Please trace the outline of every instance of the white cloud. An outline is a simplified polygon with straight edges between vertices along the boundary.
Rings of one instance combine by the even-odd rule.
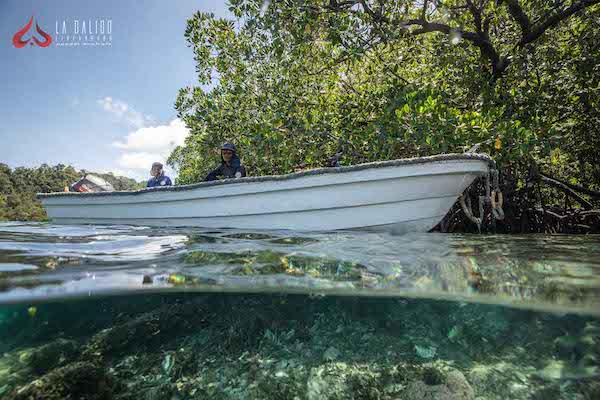
[[[152,163],[157,161],[165,164],[165,172],[171,175],[175,172],[166,165],[166,160],[175,147],[184,144],[185,139],[189,133],[183,121],[179,119],[175,119],[166,125],[152,126],[140,128],[130,133],[121,141],[113,142],[113,146],[124,151],[117,160],[120,174],[138,179],[143,179],[148,177],[150,168]]]
[[[160,156],[156,154],[147,153],[143,152],[137,152],[135,153],[128,153],[122,154],[119,158],[117,162],[120,167],[127,169],[143,169],[149,171],[151,166],[153,162],[159,161],[164,163],[164,160],[159,160]]]
[[[97,104],[101,106],[103,110],[116,116],[119,120],[123,120],[131,126],[139,129],[152,123],[153,122],[153,118],[135,110],[126,103],[120,100],[114,99],[108,96],[97,100]]]
[[[113,146],[126,150],[131,150],[149,152],[159,152],[168,149],[169,154],[176,146],[183,145],[186,138],[189,132],[182,120],[177,118],[173,120],[167,125],[148,127],[141,128],[131,133],[125,138],[125,142],[114,142]]]

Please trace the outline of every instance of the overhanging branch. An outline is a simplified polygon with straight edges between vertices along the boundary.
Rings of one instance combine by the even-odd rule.
[[[503,72],[506,67],[504,62],[502,62],[496,50],[490,40],[483,33],[479,33],[452,28],[448,25],[440,23],[431,22],[421,19],[414,19],[403,22],[405,26],[417,26],[421,27],[411,32],[415,35],[432,32],[440,32],[449,35],[452,31],[459,35],[463,39],[471,42],[481,49],[480,50],[484,56],[490,60],[495,74]]]
[[[530,33],[531,23],[528,16],[524,12],[519,4],[518,0],[503,0],[507,4],[508,10],[512,17],[516,20],[520,27],[523,35],[524,36]]]
[[[569,7],[551,16],[547,19],[536,26],[532,27],[526,34],[525,32],[519,43],[521,47],[534,41],[540,37],[547,30],[557,25],[561,22],[584,8],[600,3],[600,0],[582,0],[573,4]],[[508,2],[512,0],[504,0]]]

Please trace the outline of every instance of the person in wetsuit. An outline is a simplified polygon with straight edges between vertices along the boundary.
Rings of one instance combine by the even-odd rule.
[[[207,175],[204,180],[209,181],[217,180],[219,178],[224,179],[246,177],[246,172],[245,168],[241,163],[241,161],[237,155],[235,145],[228,143],[224,143],[221,147],[221,164]]]

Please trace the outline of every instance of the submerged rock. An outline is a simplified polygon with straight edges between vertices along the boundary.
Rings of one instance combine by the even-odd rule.
[[[542,379],[550,381],[555,380],[571,380],[592,379],[596,379],[600,378],[600,368],[593,366],[583,366],[575,365],[562,361],[552,361],[546,365],[543,369],[537,371],[534,375]]]
[[[12,398],[16,400],[28,400],[35,399],[52,400],[75,399],[100,400],[111,399],[113,390],[111,380],[105,374],[103,369],[92,363],[88,362],[77,362],[54,370],[38,379],[24,386],[16,392]]]
[[[471,400],[475,398],[475,394],[473,390],[462,373],[455,370],[443,375],[438,375],[437,369],[433,381],[414,381],[407,384],[406,388],[402,391],[401,396],[394,400],[428,400],[432,399],[441,400]]]
[[[389,377],[392,373],[390,369],[377,365],[355,364],[349,364],[342,362],[335,362],[319,366],[311,369],[306,383],[306,393],[299,392],[300,398],[306,397],[309,400],[339,400],[343,399],[354,400],[365,400],[390,399],[386,396],[384,387]]]
[[[58,339],[54,341],[36,348],[34,348],[22,351],[19,357],[20,362],[27,365],[36,373],[41,374],[46,372],[60,365],[62,365],[76,357],[79,351],[78,343],[71,340],[62,339]]]
[[[107,357],[118,355],[132,348],[139,350],[160,342],[163,337],[181,333],[202,327],[203,317],[202,310],[193,305],[174,305],[159,308],[153,311],[144,314],[130,321],[104,330],[93,336],[82,354],[85,359],[95,360],[99,357]]]

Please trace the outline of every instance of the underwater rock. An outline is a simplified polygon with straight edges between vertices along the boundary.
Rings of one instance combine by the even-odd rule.
[[[575,365],[562,361],[551,361],[541,370],[535,372],[534,376],[548,381],[559,380],[572,380],[595,379],[600,378],[600,368],[594,366],[590,367]]]
[[[104,374],[104,370],[91,362],[77,362],[54,370],[17,390],[11,398],[15,400],[30,400],[34,399],[53,400],[72,399],[103,400],[112,398],[112,383],[109,377]]]
[[[382,398],[382,394],[384,390],[381,383],[380,375],[371,371],[367,368],[361,372],[350,376],[348,380],[351,388],[351,398],[357,400],[378,400]]]
[[[0,385],[1,387],[0,394],[7,392],[13,387],[29,381],[29,377],[30,372],[27,368],[23,368],[15,354],[9,354],[11,355],[4,354],[0,359]]]
[[[286,370],[264,370],[259,373],[259,377],[255,381],[256,386],[255,390],[245,394],[239,393],[245,389],[239,386],[235,389],[231,388],[229,390],[230,394],[238,393],[228,398],[286,399],[297,399],[304,398],[303,394],[306,390],[306,385],[307,377],[305,368],[286,368]],[[246,378],[241,382],[247,382]]]
[[[462,373],[454,369],[443,376],[436,374],[430,376],[436,379],[427,382],[418,380],[408,383],[406,387],[402,392],[400,397],[395,398],[395,400],[427,400],[431,399],[442,400],[473,400],[475,395],[473,390]]]
[[[311,369],[307,383],[307,400],[343,399],[378,400],[383,399],[406,400],[434,399],[445,400],[473,400],[475,396],[474,391],[462,373],[441,362],[419,365],[401,363],[395,367],[385,364],[379,365],[349,364],[338,362],[316,367]]]
[[[28,383],[37,376],[41,375],[74,359],[78,353],[78,344],[74,341],[63,339],[59,339],[38,347],[24,349],[4,354],[0,356],[0,386],[4,387],[3,391],[8,392],[10,388]]]
[[[513,362],[509,362],[497,360],[495,363],[488,362],[484,363],[478,363],[472,366],[467,375],[468,381],[474,389],[477,394],[488,400],[500,400],[509,399],[513,400],[526,399],[531,399],[531,393],[535,393],[539,396],[544,387],[537,382],[532,382],[530,378],[531,374],[535,372],[535,367],[520,362],[524,356],[512,354],[514,358]],[[541,396],[540,399],[554,398]]]
[[[165,306],[144,314],[130,321],[104,330],[93,336],[83,351],[83,359],[95,360],[99,357],[112,356],[118,355],[129,349],[134,347],[139,350],[161,342],[165,336],[170,337],[174,334],[179,334],[194,329],[198,329],[205,325],[202,309],[197,306],[190,304],[186,305],[175,305]]]
[[[383,390],[380,373],[371,369],[369,366],[361,365],[350,365],[340,362],[335,362],[317,367],[311,368],[306,385],[306,398],[309,400],[339,400],[343,399],[370,400],[381,399],[383,396]]]
[[[20,362],[27,365],[32,368],[33,371],[39,374],[42,374],[76,357],[78,353],[78,345],[75,341],[64,339],[59,339],[36,348],[26,350],[22,352],[19,357]]]
[[[345,363],[333,363],[328,365],[317,367],[311,369],[307,383],[307,400],[314,400],[337,399],[347,398],[350,391],[350,387],[347,382],[343,372],[348,368]]]

